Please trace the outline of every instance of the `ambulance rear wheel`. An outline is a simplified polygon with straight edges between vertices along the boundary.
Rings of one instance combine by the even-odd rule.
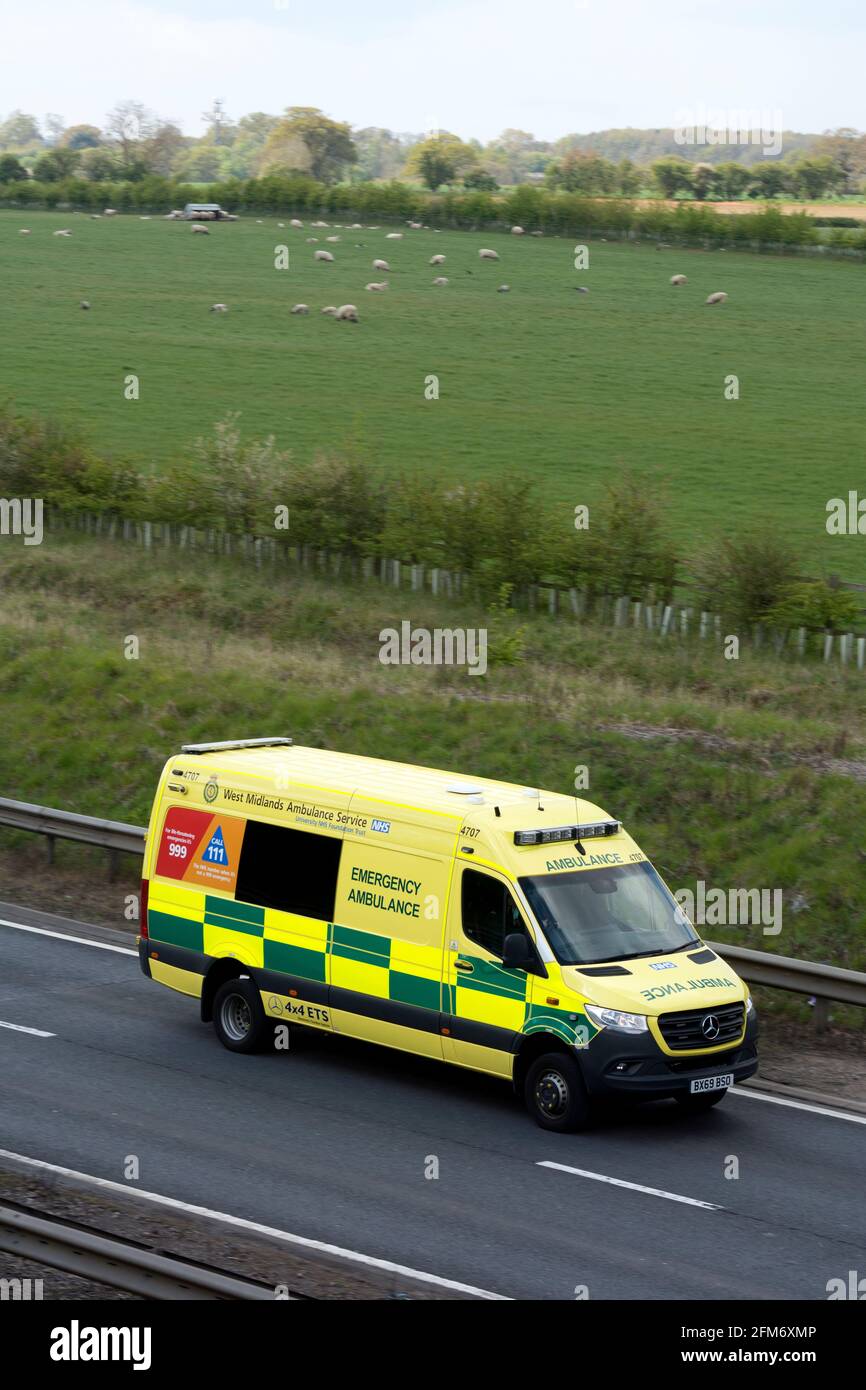
[[[249,1053],[261,1050],[267,1040],[269,1033],[268,1023],[258,993],[251,979],[237,979],[226,981],[216,993],[213,1006],[213,1021],[217,1037],[226,1048],[234,1052]]]
[[[542,1128],[557,1132],[572,1132],[584,1128],[590,1117],[589,1101],[577,1061],[565,1052],[551,1052],[538,1057],[528,1068],[524,1090],[527,1107],[535,1120]]]

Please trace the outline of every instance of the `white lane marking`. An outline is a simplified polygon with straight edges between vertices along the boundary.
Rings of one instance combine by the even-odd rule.
[[[221,1221],[235,1227],[388,1272],[410,1277],[416,1280],[487,1300],[512,1301],[509,1297],[389,1261],[288,1232],[229,1214],[224,1213],[132,1186],[128,1183],[119,1183],[0,1148],[0,1158],[5,1158],[91,1184],[101,1189],[135,1196],[172,1209]]]
[[[729,1095],[759,1100],[824,1116],[866,1125],[866,1115],[859,1115],[852,1112],[842,1111],[783,1097],[779,1097],[751,1089],[738,1087],[729,1089]]]
[[[137,951],[135,950],[76,936],[63,932],[55,931],[0,918],[0,925],[24,931],[73,942],[113,952],[137,956]]]
[[[638,1184],[551,1161],[539,1161],[536,1165],[561,1171],[635,1191],[709,1210],[724,1210],[720,1206],[663,1190]]]
[[[57,1036],[55,1034],[34,1028],[15,1024],[8,1022],[0,1021],[0,1028],[5,1028],[40,1037],[48,1038]]]

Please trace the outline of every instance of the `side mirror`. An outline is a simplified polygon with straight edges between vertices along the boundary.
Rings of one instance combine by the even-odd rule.
[[[528,971],[535,969],[536,960],[527,937],[521,932],[508,934],[504,939],[502,965],[507,969],[520,969]]]

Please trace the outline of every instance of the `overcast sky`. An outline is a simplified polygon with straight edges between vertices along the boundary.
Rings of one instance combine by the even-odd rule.
[[[100,123],[117,100],[134,98],[179,123],[187,134],[202,134],[201,112],[222,96],[232,118],[257,109],[277,113],[289,105],[313,105],[358,127],[374,124],[403,132],[443,128],[487,140],[508,126],[526,129],[545,139],[615,126],[669,127],[684,107],[781,112],[785,128],[813,132],[844,125],[866,128],[866,83],[863,79],[866,3],[862,0],[591,0],[435,0],[372,0],[146,0],[0,0],[0,117],[18,107],[37,116],[56,111],[69,123]]]

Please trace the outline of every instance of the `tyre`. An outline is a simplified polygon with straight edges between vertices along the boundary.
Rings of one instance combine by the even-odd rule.
[[[556,1132],[574,1132],[585,1127],[590,1117],[589,1101],[578,1064],[575,1059],[564,1052],[556,1051],[541,1055],[528,1068],[524,1088],[524,1095],[528,1111],[542,1128]]]
[[[689,1113],[699,1114],[709,1110],[722,1101],[728,1093],[726,1089],[697,1094],[683,1093],[676,1093],[675,1099],[682,1109]]]
[[[257,989],[250,978],[236,978],[226,982],[219,988],[214,999],[213,1012],[214,1029],[221,1043],[229,1050],[241,1053],[250,1053],[260,1050],[265,1045],[270,1031]]]

